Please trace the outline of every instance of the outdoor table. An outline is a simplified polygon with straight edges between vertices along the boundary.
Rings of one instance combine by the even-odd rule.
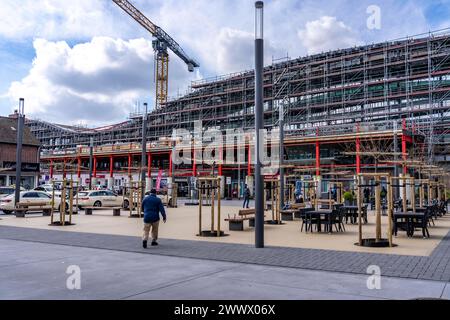
[[[321,226],[321,222],[325,220],[330,221],[333,211],[319,211],[315,210],[317,211],[310,211],[305,214],[310,217],[309,218],[310,220],[313,216],[314,217],[318,219],[318,232],[322,232]],[[331,226],[330,229],[330,233],[333,233],[332,228]],[[325,219],[323,220],[322,221],[322,216],[325,216]]]
[[[346,220],[347,222],[347,218],[350,217],[350,221],[352,224],[356,224],[357,223],[358,213],[358,206],[343,206],[342,209],[343,209],[345,213]]]
[[[394,234],[397,235],[399,220],[404,220],[406,224],[406,228],[407,236],[409,237],[413,237],[414,235],[414,220],[417,219],[424,219],[425,215],[425,213],[421,213],[417,212],[416,213],[410,212],[396,212],[398,213],[394,213]]]
[[[296,210],[296,212],[294,214],[294,218],[297,219],[303,219],[303,218],[308,212],[315,211],[315,209],[313,208],[303,208]]]
[[[285,221],[293,221],[294,219],[294,214],[299,210],[292,209],[288,209],[286,210],[281,210],[280,212],[282,216],[282,220]]]
[[[414,210],[418,213],[425,213],[427,209],[428,208],[417,208]],[[408,212],[413,212],[413,209],[412,208],[408,208]]]

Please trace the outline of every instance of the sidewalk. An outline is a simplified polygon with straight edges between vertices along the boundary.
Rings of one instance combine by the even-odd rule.
[[[450,286],[444,282],[381,277],[381,290],[368,290],[367,283],[368,275],[358,275],[246,264],[184,258],[101,249],[95,249],[71,246],[0,239],[0,299],[180,299],[184,300],[205,299],[211,300],[222,299],[276,300],[327,299],[389,299],[450,298]],[[70,274],[66,274],[67,268],[72,265],[79,266],[81,273],[81,290],[68,290],[65,283]]]
[[[252,245],[169,239],[161,239],[162,246],[148,250],[142,250],[140,236],[130,236],[60,231],[4,226],[0,226],[0,239],[24,241],[99,249],[175,257],[261,265],[275,267],[280,267],[365,275],[369,266],[379,266],[384,276],[425,280],[443,281],[450,282],[450,233],[444,238],[430,256],[411,256],[377,253],[349,252],[330,250],[277,247],[267,247],[263,249],[257,249]]]

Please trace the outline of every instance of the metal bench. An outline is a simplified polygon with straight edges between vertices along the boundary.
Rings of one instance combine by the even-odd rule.
[[[228,222],[229,222],[229,230],[232,231],[244,231],[244,221],[249,221],[250,227],[254,227],[254,222],[256,211],[255,209],[243,209],[239,210],[238,215],[233,217],[228,216],[228,218],[224,220]]]
[[[124,208],[120,207],[84,207],[85,215],[89,216],[92,215],[94,210],[112,210],[113,212],[113,216],[121,216],[121,210]]]
[[[282,210],[280,211],[282,218],[283,221],[293,221],[294,219],[294,214],[299,210],[295,209],[289,209],[285,210]]]
[[[15,211],[14,209],[16,217],[23,218],[25,217],[26,213],[30,212],[31,211],[42,211],[44,216],[50,216],[51,214],[51,209],[49,208],[44,208],[49,206],[49,204],[45,202],[25,203],[18,202],[16,206]]]

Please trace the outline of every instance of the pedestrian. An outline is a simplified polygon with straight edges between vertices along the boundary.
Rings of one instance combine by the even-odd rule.
[[[385,186],[384,185],[380,193],[381,199],[385,199],[387,195],[387,191]]]
[[[157,246],[158,235],[160,219],[160,213],[163,218],[163,222],[166,223],[167,218],[163,204],[161,200],[157,197],[157,193],[156,189],[152,189],[149,196],[145,197],[142,203],[142,210],[144,213],[144,223],[143,246],[146,249],[149,238],[150,231],[151,231],[152,241],[151,246]]]
[[[303,204],[304,202],[304,200],[302,196],[298,196],[297,198],[296,196],[296,204]]]
[[[370,201],[370,193],[371,193],[369,188],[366,187],[364,190],[364,195],[365,203],[369,203]]]
[[[332,192],[332,199],[335,201],[337,201],[337,188],[338,187],[334,186],[331,192]]]
[[[249,206],[250,198],[251,195],[250,190],[246,184],[244,194],[244,201],[243,208],[247,208],[248,210]]]

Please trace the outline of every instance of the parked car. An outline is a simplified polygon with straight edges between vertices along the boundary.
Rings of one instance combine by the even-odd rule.
[[[166,191],[161,191],[157,193],[157,197],[161,200],[164,206],[172,206],[172,197],[170,196],[168,197]],[[123,203],[123,207],[124,209],[128,209],[130,204],[129,197],[125,197]],[[141,205],[137,203],[138,197],[137,199],[137,195],[135,192],[134,201],[134,206]],[[149,196],[150,195],[150,191],[149,191],[145,193],[145,196]]]
[[[0,187],[0,199],[1,199],[7,196],[15,193],[15,187],[13,186],[9,186],[11,187]],[[22,187],[21,186],[21,191],[25,191],[26,190]]]
[[[33,210],[33,207],[30,207],[30,211],[38,211],[42,209],[52,209],[52,197],[48,193],[39,191],[22,191],[20,194],[20,203],[45,203],[46,205],[41,208],[37,208],[37,207]],[[0,199],[0,210],[6,214],[10,214],[15,210],[14,204],[15,198],[14,200],[15,195],[12,194]],[[60,198],[55,198],[55,203],[54,208],[59,211],[61,203]],[[69,206],[66,202],[66,208]]]
[[[100,191],[94,190],[92,191],[82,191],[78,193],[78,205],[80,208],[89,207],[123,207],[123,197],[119,196],[111,191]]]
[[[157,197],[162,200],[163,205],[167,206],[171,206],[172,204],[172,197],[169,195],[168,197],[168,191],[166,190],[162,190],[164,191],[158,191],[157,193]],[[145,194],[146,196],[150,195],[150,192],[148,192]]]
[[[54,185],[48,184],[45,184],[41,185],[34,189],[36,191],[41,191],[45,192],[50,193],[52,192],[54,187],[52,186]]]
[[[54,186],[51,184],[45,184],[39,186],[32,190],[37,191],[45,192],[51,195],[53,194],[53,189],[55,193],[55,197],[61,197],[61,191],[57,189],[54,189]]]

